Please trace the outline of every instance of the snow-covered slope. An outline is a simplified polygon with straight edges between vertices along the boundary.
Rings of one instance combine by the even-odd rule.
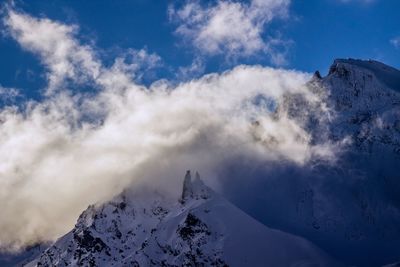
[[[356,70],[354,69],[363,70],[363,72],[368,71],[367,75],[371,79],[374,77],[391,89],[400,92],[400,71],[394,68],[377,61],[373,60],[344,59],[336,59],[330,69],[329,76],[336,71],[338,67],[343,69]]]
[[[272,266],[339,266],[330,257],[306,240],[277,230],[270,229],[253,219],[203,184],[198,174],[193,181],[189,170],[186,175],[181,199],[176,201],[166,198],[160,194],[148,190],[126,191],[111,201],[103,204],[89,207],[80,217],[74,229],[64,236],[27,266]]]

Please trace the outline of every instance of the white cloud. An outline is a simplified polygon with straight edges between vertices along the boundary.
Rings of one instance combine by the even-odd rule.
[[[148,52],[147,49],[142,49],[138,50],[134,49],[129,49],[122,55],[116,58],[112,67],[113,70],[123,73],[129,73],[133,74],[132,78],[136,80],[141,80],[145,72],[148,72],[153,69],[162,66],[162,59],[157,54]]]
[[[396,48],[400,48],[400,36],[398,37],[396,37],[390,40],[390,43]]]
[[[242,57],[253,55],[260,52],[264,52],[271,56],[273,61],[277,58],[281,57],[278,50],[273,48],[273,43],[267,41],[263,37],[266,28],[271,21],[277,18],[283,18],[287,16],[290,0],[253,0],[249,3],[228,1],[219,1],[214,5],[203,6],[199,1],[188,1],[184,6],[179,9],[171,7],[169,11],[170,19],[179,23],[176,32],[190,42],[203,53],[212,55],[217,54],[226,54],[227,56]],[[280,59],[274,63],[278,64],[283,61]]]
[[[203,60],[199,57],[195,57],[191,64],[189,66],[179,67],[178,70],[177,76],[182,80],[186,80],[200,75],[204,73],[205,67]]]
[[[64,82],[71,79],[74,83],[99,82],[112,73],[117,76],[122,81],[114,81],[119,84],[134,79],[141,80],[141,75],[139,71],[147,71],[161,65],[161,58],[157,55],[153,53],[149,53],[146,49],[137,50],[133,49],[129,49],[122,55],[116,58],[114,64],[111,69],[105,69],[96,55],[96,52],[88,45],[82,45],[76,37],[79,27],[76,25],[67,25],[50,20],[45,18],[41,19],[35,18],[23,13],[18,13],[11,9],[5,17],[4,22],[10,35],[19,42],[23,48],[38,55],[43,63],[48,69],[48,83],[47,94],[52,94],[57,90],[61,89],[66,86]],[[129,78],[125,73],[130,72]]]
[[[95,56],[95,48],[82,44],[75,38],[76,28],[46,19],[38,19],[10,10],[7,19],[8,30],[23,48],[38,54],[49,70],[49,86],[53,95],[45,97],[42,102],[28,102],[23,112],[12,107],[0,110],[0,210],[0,246],[18,246],[41,240],[54,239],[69,230],[82,210],[92,203],[107,199],[128,185],[135,186],[144,182],[156,184],[165,190],[179,190],[182,172],[187,169],[201,170],[205,177],[213,177],[214,171],[228,161],[238,157],[244,157],[252,160],[269,161],[282,160],[302,164],[315,157],[330,158],[335,152],[333,144],[313,144],[301,121],[291,118],[283,107],[273,111],[266,102],[273,102],[279,106],[289,93],[303,97],[311,103],[321,103],[322,98],[312,93],[304,85],[311,75],[301,72],[255,66],[240,66],[220,74],[211,74],[173,86],[167,81],[158,81],[147,88],[134,82],[131,71],[139,67],[133,64],[156,63],[160,60],[142,51],[130,51],[136,59],[128,64],[118,58],[112,67],[107,68]],[[73,94],[62,87],[64,78],[95,84],[99,90],[91,95]]]
[[[17,88],[3,87],[1,84],[0,87],[0,97],[3,101],[6,100],[13,100],[18,97],[21,96],[20,92]]]
[[[100,67],[99,62],[97,62],[89,46],[80,45],[74,37],[78,29],[78,26],[70,26],[62,24],[46,19],[39,19],[17,13],[10,9],[4,21],[10,33],[21,45],[25,49],[39,55],[44,64],[48,67],[49,93],[60,86],[65,79],[73,79],[76,81],[84,82],[88,79],[92,79],[98,76]]]

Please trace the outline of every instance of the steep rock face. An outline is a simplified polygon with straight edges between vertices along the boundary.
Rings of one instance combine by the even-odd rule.
[[[338,263],[330,259],[326,254],[304,239],[275,230],[270,229],[254,220],[203,184],[198,174],[193,181],[189,170],[185,176],[182,202],[174,201],[154,192],[125,192],[111,201],[98,206],[90,206],[80,217],[74,229],[60,239],[27,266],[338,266]]]

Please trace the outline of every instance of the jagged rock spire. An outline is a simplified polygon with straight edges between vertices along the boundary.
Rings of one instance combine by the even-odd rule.
[[[190,170],[187,170],[184,180],[183,185],[181,200],[182,203],[189,198],[192,197],[193,193],[192,187],[191,174]],[[197,172],[196,175],[197,177]]]
[[[180,201],[181,203],[185,203],[188,199],[206,199],[210,197],[210,190],[203,182],[200,177],[199,173],[196,170],[195,177],[192,181],[191,177],[191,173],[190,170],[187,170],[184,180],[183,185],[182,195]]]
[[[315,71],[313,75],[313,79],[318,80],[322,79],[322,77],[319,71],[317,71],[319,70]]]

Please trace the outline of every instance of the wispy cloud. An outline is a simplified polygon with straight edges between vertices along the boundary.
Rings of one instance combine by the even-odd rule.
[[[0,97],[3,101],[6,100],[13,100],[18,97],[21,96],[20,90],[16,89],[18,88],[3,87],[1,84],[0,86]]]
[[[47,19],[38,19],[27,16],[22,16],[11,9],[7,14],[4,22],[9,32],[20,44],[25,49],[31,52],[38,54],[43,63],[48,67],[49,93],[53,92],[54,89],[61,86],[62,82],[66,79],[73,79],[77,82],[84,82],[88,79],[92,79],[98,76],[100,67],[99,63],[94,58],[93,51],[87,46],[80,45],[74,37],[79,27],[61,24]]]
[[[114,71],[125,73],[130,73],[132,77],[137,81],[142,80],[144,74],[149,74],[150,71],[163,65],[162,60],[160,56],[154,53],[149,53],[147,49],[142,49],[138,50],[130,48],[116,58],[112,67]]]
[[[399,37],[395,37],[390,40],[390,43],[396,48],[400,48],[400,35]]]
[[[187,1],[181,8],[170,7],[169,14],[170,20],[179,24],[176,33],[192,44],[201,52],[208,55],[223,54],[229,57],[244,57],[253,55],[257,53],[264,53],[270,56],[273,63],[279,65],[284,63],[283,56],[277,45],[285,45],[285,42],[275,38],[270,40],[264,36],[267,26],[275,19],[287,17],[290,0],[253,0],[249,3],[230,1],[219,1],[215,4],[205,5],[198,1]]]
[[[205,66],[203,60],[199,57],[195,57],[191,64],[188,66],[179,67],[177,76],[178,74],[179,79],[185,80],[190,79],[194,77],[198,77],[199,75],[204,73]]]
[[[283,107],[272,111],[268,103],[275,103],[278,107],[289,93],[303,98],[312,103],[322,103],[323,99],[303,86],[310,77],[308,73],[257,66],[239,66],[220,74],[211,74],[173,86],[167,81],[157,81],[148,87],[138,84],[133,77],[136,69],[158,64],[160,59],[144,50],[129,50],[130,60],[117,59],[111,67],[105,66],[97,56],[95,47],[83,44],[77,39],[78,27],[9,10],[5,18],[8,32],[23,48],[36,54],[48,70],[48,95],[40,102],[27,102],[23,110],[7,108],[0,111],[0,199],[2,215],[0,219],[0,246],[18,246],[41,240],[53,239],[66,232],[74,223],[78,214],[89,204],[106,199],[117,193],[129,184],[155,183],[165,190],[178,190],[182,170],[198,169],[211,178],[214,170],[233,158],[240,157],[263,161],[285,160],[301,165],[316,157],[329,158],[335,153],[335,145],[328,143],[313,143],[309,134],[301,121],[291,118]],[[71,93],[63,84],[68,79],[77,84],[89,83],[98,90],[90,94]],[[267,21],[273,18],[276,12],[283,12],[277,4],[277,10],[264,13]],[[245,8],[239,4],[225,3],[228,8]],[[246,12],[259,12],[249,10],[255,7],[245,7]],[[192,69],[198,69],[196,61]],[[262,5],[254,1],[251,5]],[[262,2],[271,4],[277,1]]]

